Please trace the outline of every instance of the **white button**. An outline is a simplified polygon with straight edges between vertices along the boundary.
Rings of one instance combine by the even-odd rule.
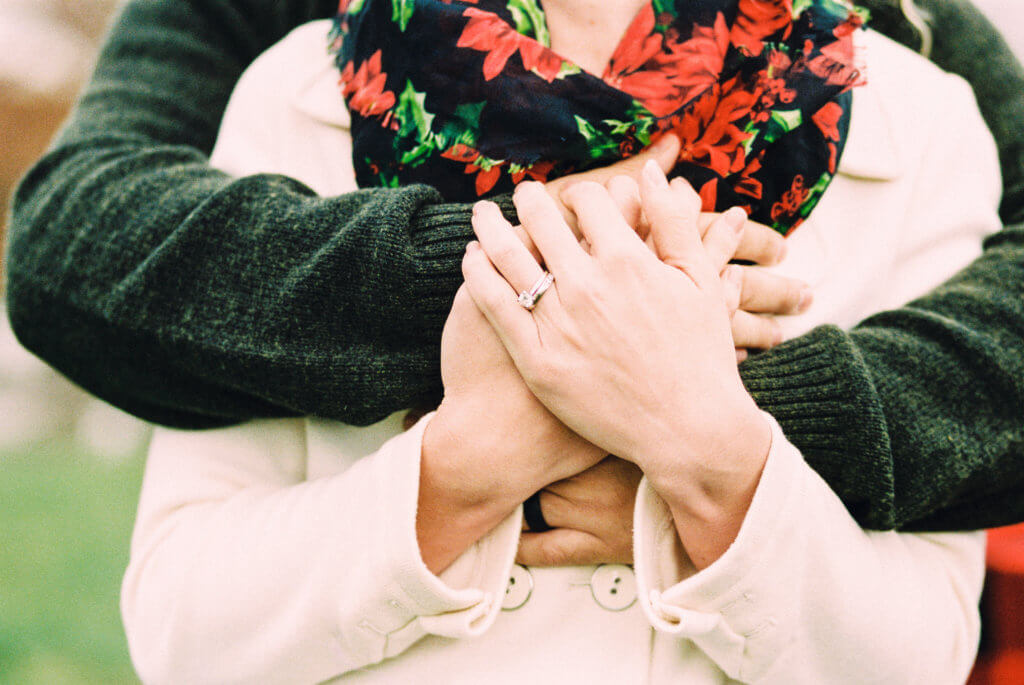
[[[512,568],[501,610],[508,611],[513,611],[523,606],[529,599],[532,594],[534,583],[532,574],[528,568],[515,563]]]
[[[592,594],[596,602],[605,609],[612,611],[622,611],[633,605],[637,598],[637,591],[635,575],[632,569],[627,565],[610,564],[599,566],[593,573],[590,584]]]

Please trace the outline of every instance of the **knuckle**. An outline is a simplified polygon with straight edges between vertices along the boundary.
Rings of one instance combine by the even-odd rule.
[[[792,312],[798,310],[801,300],[801,295],[803,287],[800,283],[788,278],[785,284],[784,307],[786,312]]]
[[[780,262],[784,252],[785,242],[785,238],[773,230],[764,232],[765,237],[761,245],[758,262],[766,265]]]
[[[488,255],[493,263],[510,264],[517,258],[517,248],[508,242],[503,242],[491,247]]]
[[[762,324],[761,329],[761,347],[766,349],[773,347],[781,342],[782,338],[782,333],[780,324],[772,318],[768,317],[757,317]]]

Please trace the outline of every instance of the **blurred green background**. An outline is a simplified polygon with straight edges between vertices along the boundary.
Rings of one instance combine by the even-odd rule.
[[[51,440],[0,455],[0,628],[0,684],[109,684],[138,682],[131,667],[118,610],[119,585],[128,557],[129,542],[142,472],[143,456],[113,461],[68,440]]]

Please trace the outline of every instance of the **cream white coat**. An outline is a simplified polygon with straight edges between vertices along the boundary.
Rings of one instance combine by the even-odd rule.
[[[132,655],[143,680],[153,683],[300,683],[342,678],[345,683],[633,683],[928,684],[964,682],[974,657],[979,631],[977,608],[983,574],[983,535],[863,532],[774,422],[772,448],[753,503],[735,543],[721,559],[699,574],[677,560],[675,530],[660,498],[642,483],[634,515],[635,570],[619,566],[524,569],[513,564],[521,513],[516,512],[436,578],[419,559],[415,528],[420,440],[428,416],[406,433],[397,414],[370,428],[357,428],[315,419],[263,421],[206,433],[157,430],[149,457],[121,602]],[[939,283],[978,254],[982,237],[998,228],[999,172],[995,149],[967,85],[877,34],[862,36],[870,67],[869,85],[857,90],[850,138],[836,179],[810,220],[789,239],[790,254],[780,270],[814,286],[816,301],[810,312],[784,322],[790,336],[823,322],[851,325],[867,314],[903,303]],[[301,28],[255,63],[240,83],[226,115],[214,162],[231,173],[288,173],[327,196],[354,189],[347,124],[320,23]]]

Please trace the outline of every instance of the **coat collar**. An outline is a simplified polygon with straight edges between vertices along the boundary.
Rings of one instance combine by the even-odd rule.
[[[292,105],[295,109],[318,122],[333,127],[350,128],[350,117],[342,96],[339,84],[340,76],[331,56],[326,54],[323,64],[298,87],[293,98]]]
[[[901,139],[894,129],[892,116],[886,102],[870,81],[854,90],[850,128],[845,147],[838,166],[838,173],[846,176],[879,181],[893,180],[903,175],[906,156],[901,147]]]

